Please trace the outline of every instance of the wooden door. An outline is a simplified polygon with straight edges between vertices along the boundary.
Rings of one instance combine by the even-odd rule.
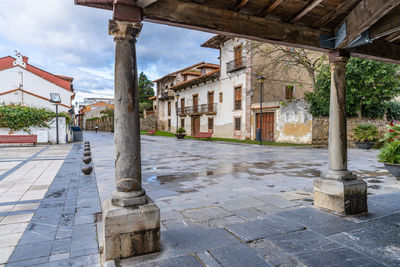
[[[236,87],[235,90],[234,94],[235,100],[235,108],[233,109],[238,110],[242,109],[241,108],[242,94],[242,88],[240,87]]]
[[[193,95],[193,112],[196,113],[198,112],[198,95]]]
[[[195,136],[200,130],[200,117],[198,116],[193,116],[192,119],[192,136]]]
[[[208,95],[208,112],[214,112],[213,106],[214,94],[213,92],[209,92]]]
[[[242,65],[242,46],[240,45],[235,47],[234,48],[235,65],[235,68],[240,68]]]
[[[262,140],[264,141],[268,141],[273,142],[274,140],[274,114],[273,112],[269,112],[267,113],[263,113],[262,116]],[[260,126],[260,119],[259,121],[260,115],[259,117],[260,113],[256,114],[256,118],[257,125],[256,123],[256,128],[259,128]]]

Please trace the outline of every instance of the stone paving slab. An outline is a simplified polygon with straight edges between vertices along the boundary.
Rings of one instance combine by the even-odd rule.
[[[237,267],[246,266],[252,266],[256,267],[267,266],[274,266],[269,264],[263,259],[251,248],[244,244],[238,244],[232,246],[224,247],[216,249],[209,250],[209,253],[223,266]]]
[[[85,261],[89,266],[100,265],[99,251],[98,247],[96,226],[93,215],[101,211],[97,190],[96,180],[94,174],[86,176],[82,174],[81,169],[83,165],[82,161],[83,155],[83,144],[75,144],[68,155],[40,203],[39,208],[30,216],[32,217],[22,236],[8,261],[7,266],[31,266],[37,264],[41,266],[73,266],[75,265],[84,266]],[[11,218],[15,216],[8,216]]]
[[[309,229],[321,234],[327,236],[347,230],[355,229],[359,227],[357,224],[343,219],[337,216],[323,212],[314,208],[309,207],[307,208],[303,208],[295,209],[277,213],[280,216],[290,222],[295,222],[304,226]]]
[[[312,198],[313,180],[320,175],[320,170],[327,164],[327,151],[323,149],[267,147],[189,140],[178,141],[172,138],[145,136],[142,140],[142,165],[143,185],[149,195],[153,197],[161,212],[162,252],[121,260],[121,266],[136,266],[166,264],[178,266],[196,266],[198,262],[212,266],[227,266],[246,260],[241,266],[251,266],[252,259],[264,265],[287,266],[397,266],[398,251],[396,225],[399,199],[396,194],[398,181],[386,172],[381,163],[376,162],[376,150],[366,151],[349,149],[349,167],[369,184],[370,215],[344,218],[312,208]],[[101,200],[109,198],[114,187],[113,170],[114,162],[112,133],[85,133],[85,138],[91,141],[93,157]],[[381,232],[381,243],[377,242]],[[177,264],[181,260],[186,264]],[[376,236],[368,236],[374,232]],[[374,241],[377,245],[374,251]],[[373,257],[374,253],[380,256]]]
[[[227,226],[226,229],[239,238],[245,242],[249,242],[284,233],[287,233],[304,230],[305,227],[294,222],[288,221],[278,216],[274,215],[269,215],[266,219],[253,221],[235,225]]]

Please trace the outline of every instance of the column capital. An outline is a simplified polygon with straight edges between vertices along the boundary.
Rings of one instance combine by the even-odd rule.
[[[141,22],[131,22],[115,20],[109,20],[109,34],[114,36],[116,38],[121,39],[125,39],[129,40],[138,38],[141,31],[142,27],[143,26]]]

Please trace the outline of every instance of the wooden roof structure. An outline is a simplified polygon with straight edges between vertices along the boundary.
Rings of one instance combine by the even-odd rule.
[[[140,18],[146,21],[205,31],[232,37],[238,37],[328,52],[335,51],[346,51],[352,56],[378,60],[395,63],[400,63],[400,0],[191,0],[75,0],[76,4],[112,10],[115,19],[130,21],[136,21]]]

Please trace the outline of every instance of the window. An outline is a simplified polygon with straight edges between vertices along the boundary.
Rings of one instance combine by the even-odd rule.
[[[223,101],[223,93],[221,93],[223,92],[219,93],[219,102],[222,103]]]
[[[184,81],[187,81],[187,75],[183,75],[184,77]]]
[[[209,132],[212,132],[213,130],[213,123],[214,125],[213,120],[214,122],[213,118],[208,118],[208,128]]]
[[[171,131],[171,119],[168,119],[168,131]]]
[[[154,108],[155,112],[157,109],[157,105],[155,105]]]
[[[286,85],[285,88],[285,99],[293,99],[294,90],[294,86],[292,85],[288,86],[290,85]]]
[[[183,117],[181,120],[181,128],[185,128],[185,120]]]
[[[205,75],[206,74],[206,70],[207,69],[203,68],[201,70],[201,75]]]
[[[171,103],[169,100],[168,105],[168,116],[172,115],[171,114]]]
[[[240,131],[241,129],[241,118],[235,118],[235,131]]]
[[[235,68],[239,68],[242,67],[242,45],[237,45],[239,46],[234,47],[234,64]]]
[[[242,89],[241,87],[237,87],[236,89],[235,87],[235,94],[234,92],[235,96],[235,108],[233,109],[238,110],[242,109],[241,108],[242,96]]]

